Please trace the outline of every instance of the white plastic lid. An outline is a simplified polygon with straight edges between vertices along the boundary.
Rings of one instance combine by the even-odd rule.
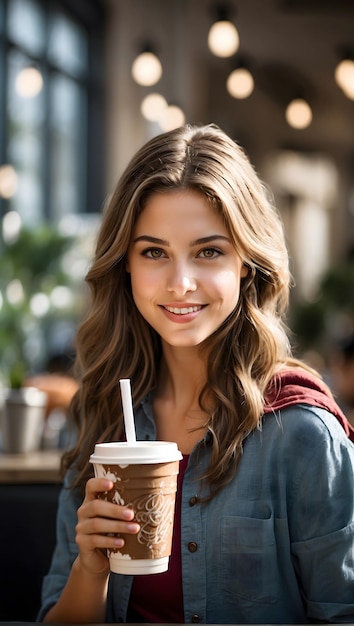
[[[133,445],[126,442],[115,442],[96,444],[94,453],[90,457],[90,462],[103,464],[112,463],[120,465],[154,463],[162,463],[171,462],[182,459],[182,455],[175,442],[155,441],[138,441]]]

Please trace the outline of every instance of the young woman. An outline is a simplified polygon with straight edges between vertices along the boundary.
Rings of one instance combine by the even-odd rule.
[[[58,541],[49,573],[44,582],[40,619],[50,622],[275,623],[354,622],[354,451],[350,428],[321,379],[292,356],[284,324],[290,282],[287,253],[281,223],[259,179],[240,147],[216,126],[186,126],[154,138],[137,153],[125,171],[104,213],[94,261],[87,277],[92,293],[91,307],[78,333],[77,350],[81,384],[71,407],[79,433],[76,447],[64,456],[65,482],[58,510]],[[126,534],[139,532],[131,510],[96,498],[114,485],[105,478],[93,478],[89,458],[96,442],[124,438],[119,378],[131,378],[138,438],[175,441],[182,452],[172,554],[168,573],[133,577],[110,573],[105,549],[122,546]]]

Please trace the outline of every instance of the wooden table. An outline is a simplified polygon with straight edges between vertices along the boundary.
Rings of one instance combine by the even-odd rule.
[[[56,483],[61,481],[59,469],[62,451],[58,450],[42,450],[31,453],[17,454],[8,454],[0,453],[0,483],[12,484],[21,483]]]

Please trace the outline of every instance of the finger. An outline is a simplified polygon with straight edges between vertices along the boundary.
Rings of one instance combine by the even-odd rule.
[[[89,518],[79,519],[76,528],[76,533],[79,535],[112,535],[137,534],[141,527],[135,522],[125,522],[99,517],[95,517],[93,518]]]
[[[112,490],[114,485],[113,481],[103,477],[99,478],[94,477],[88,480],[86,484],[85,494],[87,499],[88,498],[92,499],[97,498],[97,494],[106,492]]]
[[[124,546],[124,537],[119,535],[113,534],[82,534],[80,533],[76,535],[76,542],[81,552],[91,552],[95,550],[100,550],[104,551],[110,549],[120,548]]]
[[[104,518],[110,518],[114,520],[132,521],[134,517],[134,511],[120,505],[104,500],[98,498],[91,500],[85,500],[77,512],[78,519],[82,519],[99,517]]]
[[[100,477],[102,478],[92,478],[87,481],[86,486],[86,495],[83,504],[85,504],[89,501],[95,501],[97,504],[97,500],[106,501],[108,502],[112,512],[106,514],[108,516],[125,519],[128,520],[132,520],[134,516],[134,512],[126,507],[124,507],[115,503],[111,503],[103,495],[112,490],[115,484],[109,479]]]
[[[111,520],[95,518],[78,522],[76,529],[76,542],[81,552],[91,552],[98,549],[104,550],[109,549],[114,549],[123,547],[125,542],[123,538],[129,534],[136,534],[140,528],[138,524],[134,523],[128,523],[116,522]]]

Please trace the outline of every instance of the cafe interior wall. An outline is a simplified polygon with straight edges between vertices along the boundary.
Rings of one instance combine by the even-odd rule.
[[[260,176],[270,186],[284,220],[295,285],[292,297],[293,309],[317,306],[322,278],[331,267],[345,263],[350,250],[354,246],[354,103],[336,84],[334,72],[343,49],[354,45],[354,3],[346,0],[232,0],[226,3],[231,19],[237,27],[240,40],[239,51],[231,58],[218,58],[211,53],[207,44],[208,30],[215,17],[216,2],[204,0],[104,0],[107,12],[106,47],[106,93],[107,153],[106,186],[111,189],[130,157],[149,137],[161,131],[160,125],[144,120],[140,108],[144,97],[153,92],[161,93],[169,104],[176,104],[183,110],[187,123],[216,123],[243,145]],[[150,44],[162,63],[162,77],[156,85],[149,87],[136,84],[131,75],[132,62],[146,44]],[[255,85],[252,94],[244,99],[234,99],[226,90],[226,78],[239,60],[245,61],[254,77]],[[285,120],[286,105],[292,98],[300,95],[311,103],[313,122],[305,129],[293,129]],[[340,322],[319,320],[324,326],[325,336],[318,337],[321,342],[337,338],[326,335],[328,323],[335,336],[354,321],[351,308],[345,322],[340,310]],[[354,291],[354,284],[348,282],[347,288]],[[297,330],[301,336],[302,330],[299,324]]]

